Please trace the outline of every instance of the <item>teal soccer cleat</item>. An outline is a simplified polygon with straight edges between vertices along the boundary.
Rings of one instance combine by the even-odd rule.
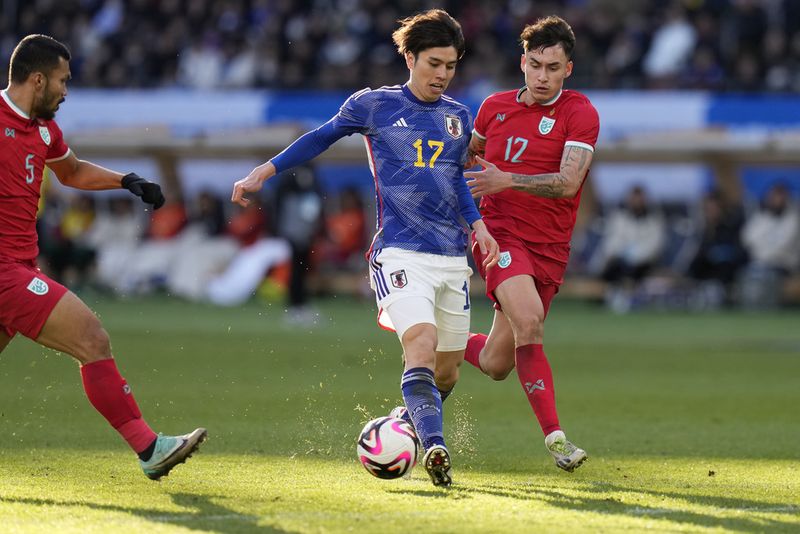
[[[140,461],[141,468],[146,476],[152,480],[157,480],[166,475],[177,465],[186,461],[197,449],[207,436],[207,431],[203,428],[198,428],[189,434],[176,436],[167,436],[159,435],[156,441],[155,448],[151,457],[148,461]]]

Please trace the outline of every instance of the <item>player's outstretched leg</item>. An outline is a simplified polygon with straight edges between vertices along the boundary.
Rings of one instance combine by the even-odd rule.
[[[562,469],[568,472],[572,472],[581,465],[588,457],[585,451],[571,443],[566,437],[563,431],[558,430],[552,432],[545,437],[545,444],[547,449],[553,457],[557,466]]]
[[[451,464],[449,453],[446,447],[442,445],[435,445],[427,450],[423,458],[423,464],[432,481],[435,486],[450,486],[452,482],[449,472]]]
[[[152,455],[147,461],[140,460],[141,467],[147,477],[153,480],[159,480],[162,476],[167,476],[172,469],[179,464],[183,463],[197,450],[199,446],[207,437],[207,431],[203,428],[197,428],[192,433],[176,436],[168,436],[158,435]]]

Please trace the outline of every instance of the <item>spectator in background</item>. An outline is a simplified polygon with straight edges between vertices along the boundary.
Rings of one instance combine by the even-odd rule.
[[[790,195],[788,187],[783,183],[777,183],[768,190],[759,209],[748,217],[742,230],[742,241],[750,257],[750,261],[741,279],[742,303],[745,307],[773,307],[780,303],[783,282],[788,275],[800,265],[800,214]]]
[[[323,247],[325,260],[339,267],[361,267],[361,258],[363,251],[366,247],[366,214],[363,200],[358,190],[352,187],[343,189],[338,198],[338,206],[325,217],[325,239]]]
[[[704,197],[702,205],[702,217],[698,248],[689,266],[688,273],[691,278],[702,282],[709,295],[716,295],[714,304],[721,304],[730,297],[730,290],[741,268],[748,259],[740,238],[743,221],[741,210],[727,205],[719,193],[715,191]]]
[[[664,14],[665,21],[653,34],[651,45],[644,58],[644,72],[650,81],[651,86],[657,88],[674,85],[676,78],[685,67],[695,45],[696,39],[696,31],[686,16],[684,9],[677,3],[673,3]]]
[[[666,227],[662,214],[651,206],[643,187],[637,185],[630,190],[622,206],[610,215],[601,244],[602,266],[602,278],[612,286],[608,295],[610,305],[619,311],[625,311],[630,305],[630,298],[638,283],[656,267],[665,244]]]
[[[277,214],[276,234],[288,242],[292,249],[291,274],[289,283],[287,319],[290,323],[303,324],[313,323],[316,319],[314,312],[308,308],[308,295],[307,280],[312,267],[312,246],[322,230],[322,195],[313,168],[309,166],[301,166],[285,172],[278,177],[276,214]]]
[[[115,196],[109,200],[108,210],[98,210],[97,214],[91,227],[85,237],[86,243],[95,250],[95,277],[100,286],[110,289],[116,289],[121,288],[126,267],[132,260],[140,243],[144,230],[143,220],[134,209],[133,200],[126,196]]]
[[[291,256],[291,248],[285,239],[270,236],[267,218],[261,197],[255,196],[247,207],[237,209],[236,213],[229,220],[226,231],[228,235],[236,239],[241,246],[224,270],[210,279],[205,290],[204,298],[217,305],[230,306],[240,305],[252,297],[270,269],[289,260]]]
[[[95,218],[95,208],[93,198],[86,194],[70,196],[67,208],[61,215],[55,239],[49,243],[49,248],[46,252],[50,271],[54,278],[64,280],[71,286],[75,286],[78,290],[87,282],[87,278],[95,257],[95,251],[86,241],[85,236],[92,225]]]

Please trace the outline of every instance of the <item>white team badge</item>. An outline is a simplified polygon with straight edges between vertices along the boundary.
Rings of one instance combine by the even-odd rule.
[[[556,121],[555,119],[551,119],[547,117],[542,117],[538,127],[539,131],[542,135],[546,135],[551,132]]]
[[[511,255],[509,251],[501,252],[498,263],[499,267],[504,268],[509,267],[512,261]]]
[[[401,269],[390,274],[391,282],[394,287],[401,289],[407,285],[407,279],[405,270]]]
[[[34,277],[27,287],[28,290],[37,295],[44,295],[49,292],[49,287],[47,283],[37,277]]]
[[[40,135],[45,144],[49,146],[51,141],[51,138],[49,130],[46,126],[39,126],[39,129]]]
[[[462,123],[459,117],[453,115],[445,114],[445,126],[448,133],[455,139],[457,139],[463,136],[463,128]]]

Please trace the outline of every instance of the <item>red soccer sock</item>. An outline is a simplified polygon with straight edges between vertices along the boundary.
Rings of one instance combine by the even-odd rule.
[[[136,453],[144,451],[158,437],[143,419],[129,386],[119,372],[113,358],[109,358],[89,363],[80,367],[84,389],[89,400],[94,407],[120,434]]]
[[[542,429],[545,435],[560,429],[555,402],[555,394],[550,366],[541,344],[530,344],[515,348],[515,360],[518,377]]]
[[[465,352],[465,360],[472,365],[483,372],[483,370],[480,365],[479,356],[481,352],[486,344],[488,337],[486,334],[478,333],[469,333],[467,345]]]

